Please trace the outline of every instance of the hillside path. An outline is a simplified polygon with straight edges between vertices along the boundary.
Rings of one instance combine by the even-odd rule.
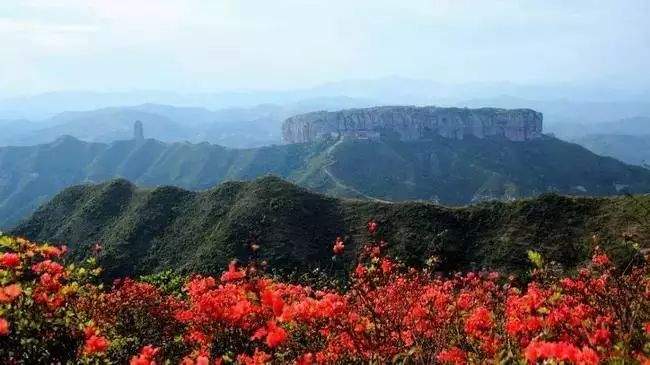
[[[329,168],[334,162],[333,153],[338,146],[343,142],[343,138],[339,137],[337,141],[325,151],[330,163],[323,169],[325,173],[339,188],[350,191],[372,201],[380,202],[385,203],[392,203],[392,202],[373,197],[365,194],[355,188],[345,184],[332,173]]]

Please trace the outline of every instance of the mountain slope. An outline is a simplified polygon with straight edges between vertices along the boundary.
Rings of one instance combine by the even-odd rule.
[[[611,134],[599,134],[587,135],[573,139],[573,141],[600,155],[613,157],[630,164],[639,165],[647,167],[650,161],[650,135],[646,134]]]
[[[559,123],[548,125],[547,132],[551,132],[560,137],[569,140],[583,137],[591,135],[646,135],[650,134],[650,117],[638,116],[634,117],[630,117],[617,120],[604,122],[580,123],[576,122],[572,123]]]
[[[0,227],[12,226],[61,190],[69,186],[85,182],[100,182],[118,177],[125,178],[143,186],[173,185],[194,190],[206,189],[224,181],[252,179],[269,174],[280,176],[312,190],[336,196],[388,201],[425,200],[454,205],[492,199],[510,199],[536,195],[547,192],[581,195],[612,195],[626,192],[641,193],[650,192],[650,171],[624,164],[611,158],[600,157],[579,146],[551,138],[522,143],[499,140],[468,138],[459,142],[442,138],[420,142],[325,141],[312,144],[298,144],[246,149],[230,149],[206,143],[165,143],[150,139],[140,142],[133,140],[119,141],[109,144],[83,142],[70,137],[63,137],[52,143],[34,146],[0,148]]]
[[[452,270],[487,267],[513,272],[528,268],[526,250],[535,249],[569,269],[589,256],[591,235],[599,234],[601,245],[616,257],[624,257],[628,247],[618,239],[623,233],[632,234],[640,242],[646,242],[650,232],[644,216],[647,212],[643,207],[650,203],[650,198],[570,198],[547,194],[539,198],[508,203],[491,202],[463,208],[447,208],[428,203],[385,203],[335,199],[313,193],[274,177],[267,177],[250,182],[226,183],[202,192],[193,192],[171,187],[141,190],[125,180],[116,180],[102,184],[71,187],[59,194],[11,233],[39,240],[69,244],[74,258],[85,257],[97,241],[103,244],[101,259],[109,277],[150,273],[169,268],[183,272],[218,273],[233,257],[245,261],[251,256],[247,245],[254,241],[261,245],[259,256],[284,271],[306,273],[317,267],[326,271],[339,270],[350,263],[356,246],[366,239],[365,224],[372,217],[380,223],[381,233],[390,243],[391,254],[411,264],[422,264],[428,257],[437,256],[444,263],[440,270]],[[338,236],[345,236],[347,250],[342,263],[331,262],[331,241]]]
[[[360,143],[347,143],[340,146],[335,152],[330,170],[348,185],[374,197],[389,200],[422,199],[457,205],[488,199],[507,199],[531,196],[550,191],[579,195],[613,195],[624,189],[634,192],[647,192],[648,172],[643,169],[626,165],[614,159],[597,156],[582,147],[551,138],[520,143],[486,139],[482,140],[469,138],[462,141],[458,141],[441,138],[433,142],[419,142],[405,143],[393,142],[364,144]]]

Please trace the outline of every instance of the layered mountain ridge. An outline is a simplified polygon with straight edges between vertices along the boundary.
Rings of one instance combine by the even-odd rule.
[[[523,143],[504,140],[481,139],[470,137],[459,140],[438,137],[427,140],[406,142],[397,140],[380,141],[328,139],[308,144],[282,145],[249,149],[231,149],[205,143],[164,143],[153,139],[117,141],[109,144],[84,142],[71,137],[62,137],[52,143],[33,146],[0,148],[0,227],[6,228],[14,225],[64,188],[84,182],[100,182],[115,178],[125,178],[143,186],[173,185],[194,190],[207,189],[223,181],[252,179],[269,174],[277,175],[304,187],[333,196],[386,201],[424,200],[451,205],[460,205],[491,199],[507,200],[550,192],[566,194],[598,196],[650,192],[650,170],[624,164],[614,159],[598,156],[579,146],[545,136]]]
[[[10,233],[34,239],[70,245],[72,258],[80,259],[89,255],[97,242],[102,245],[100,259],[108,278],[146,274],[170,268],[179,272],[219,273],[233,257],[245,261],[251,258],[250,243],[260,244],[257,259],[265,260],[285,274],[310,274],[316,269],[326,273],[345,272],[353,261],[356,248],[368,238],[365,225],[372,218],[380,225],[379,235],[389,243],[390,255],[412,265],[422,265],[428,258],[435,257],[443,263],[438,269],[444,271],[487,268],[510,272],[524,272],[528,269],[527,251],[531,249],[541,252],[546,259],[560,263],[566,269],[572,268],[590,256],[594,235],[598,236],[598,243],[616,259],[629,259],[630,245],[624,238],[646,243],[649,234],[645,207],[650,203],[649,197],[589,198],[572,198],[546,194],[538,198],[507,203],[492,202],[461,208],[448,208],[426,202],[386,203],[332,198],[313,193],[275,177],[266,177],[249,182],[228,182],[200,193],[173,187],[142,189],[123,179],[96,185],[80,185],[64,190]],[[332,242],[338,235],[346,241],[346,251],[341,260],[332,261]]]

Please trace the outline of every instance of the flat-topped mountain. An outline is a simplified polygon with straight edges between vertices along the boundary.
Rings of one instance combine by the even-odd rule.
[[[542,132],[542,114],[529,109],[514,109],[482,108],[478,109],[404,106],[383,106],[368,108],[343,110],[334,112],[320,111],[294,116],[286,120],[283,125],[283,142],[288,143],[303,143],[331,137],[346,137],[356,139],[364,139],[395,138],[403,141],[422,140],[440,137],[460,140],[469,136],[478,138],[499,137],[514,141],[524,141],[539,138]]]
[[[443,262],[442,271],[488,268],[511,272],[528,271],[527,250],[533,249],[571,269],[590,255],[593,234],[597,234],[603,247],[616,258],[623,258],[631,247],[621,239],[624,234],[645,245],[649,234],[643,206],[650,203],[649,197],[589,198],[571,198],[548,194],[538,198],[507,203],[493,202],[461,208],[448,208],[425,202],[389,203],[336,199],[313,193],[277,178],[267,177],[249,182],[229,182],[199,193],[172,187],[141,189],[124,180],[72,187],[59,194],[11,233],[37,240],[70,244],[72,258],[81,258],[89,254],[94,244],[100,242],[103,246],[100,259],[109,277],[150,273],[169,268],[184,272],[219,273],[233,257],[245,261],[250,257],[249,244],[260,244],[259,257],[284,272],[308,273],[317,268],[330,272],[349,267],[356,247],[369,239],[365,226],[369,219],[376,219],[380,226],[380,235],[388,241],[390,254],[412,265],[421,264],[433,255]],[[342,262],[332,262],[332,242],[339,235],[346,241],[346,251]]]

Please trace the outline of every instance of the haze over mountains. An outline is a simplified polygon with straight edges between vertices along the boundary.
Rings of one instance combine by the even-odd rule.
[[[68,135],[90,142],[109,142],[131,138],[133,121],[139,120],[143,122],[149,136],[167,142],[189,141],[197,143],[202,142],[214,143],[229,147],[254,147],[281,143],[281,122],[291,115],[307,111],[325,109],[338,109],[347,107],[366,106],[366,101],[348,98],[333,98],[329,99],[309,100],[285,106],[268,104],[249,107],[221,109],[212,111],[201,107],[179,107],[157,104],[143,104],[135,106],[111,107],[87,111],[68,111],[60,113],[41,121],[11,120],[0,121],[0,126],[6,127],[0,138],[0,145],[31,145],[50,142],[63,135]]]
[[[602,86],[548,85],[520,85],[509,83],[485,83],[447,84],[426,80],[390,77],[381,79],[351,80],[325,84],[313,88],[282,91],[258,91],[185,94],[172,92],[143,91],[137,92],[60,92],[0,100],[0,145],[30,145],[51,142],[62,135],[70,135],[85,141],[96,142],[109,142],[129,138],[133,121],[142,120],[150,137],[167,142],[189,141],[195,143],[208,142],[230,147],[256,147],[280,143],[280,127],[283,120],[295,114],[320,110],[333,110],[380,105],[426,105],[474,107],[530,108],[544,113],[545,133],[552,133],[565,140],[581,143],[595,152],[621,159],[629,163],[638,164],[650,158],[643,150],[632,156],[633,152],[627,152],[621,136],[636,136],[637,143],[646,143],[649,126],[650,106],[647,97],[650,93],[641,89],[629,91]],[[594,140],[591,135],[600,136]]]
[[[287,105],[296,104],[300,105],[311,104],[316,108],[329,105],[331,109],[342,109],[354,105],[336,105],[336,99],[356,99],[366,105],[428,105],[472,107],[487,106],[510,108],[532,108],[549,115],[574,113],[578,117],[591,112],[590,120],[603,121],[645,114],[650,110],[650,89],[627,89],[595,84],[521,84],[506,82],[444,83],[431,80],[393,76],[374,79],[353,79],[327,83],[312,88],[263,91],[259,90],[188,93],[165,91],[127,91],[123,92],[63,91],[26,96],[0,99],[0,119],[17,119],[40,120],[48,118],[65,111],[88,111],[97,109],[145,104],[165,104],[183,107],[198,107],[213,110],[229,108],[249,108],[266,104]]]
[[[425,80],[391,77],[379,79],[341,81],[300,90],[207,93],[139,92],[111,93],[85,92],[62,92],[0,100],[0,117],[24,119],[0,119],[0,146],[24,146],[0,148],[0,227],[15,224],[60,190],[73,184],[123,177],[146,186],[172,184],[191,189],[206,189],[221,181],[248,179],[272,173],[318,191],[337,196],[386,200],[420,199],[456,205],[489,199],[511,199],[550,191],[583,195],[605,195],[626,192],[647,192],[647,172],[590,153],[582,148],[550,138],[524,146],[510,143],[468,140],[463,142],[442,140],[414,144],[386,142],[374,144],[345,143],[334,146],[323,143],[310,146],[272,146],[282,143],[282,121],[296,114],[320,110],[335,110],[390,104],[427,104],[469,107],[531,108],[544,114],[544,133],[551,133],[562,139],[581,144],[595,153],[616,158],[630,164],[643,165],[650,160],[650,105],[643,90],[623,91],[600,86],[545,85],[529,86],[505,83],[446,84]],[[143,144],[131,141],[135,120],[142,120],[148,140]]]

